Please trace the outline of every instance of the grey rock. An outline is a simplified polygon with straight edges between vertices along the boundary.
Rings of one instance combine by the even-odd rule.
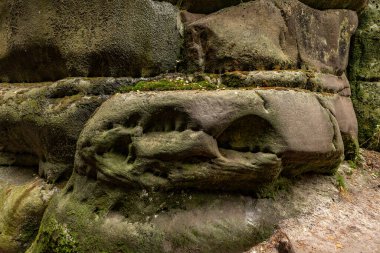
[[[55,83],[17,84],[2,84],[0,88],[0,165],[9,166],[24,166],[38,169],[40,176],[45,177],[50,181],[54,181],[60,178],[67,178],[72,172],[76,143],[79,135],[85,123],[100,104],[117,89],[117,83],[114,78],[108,78],[88,80],[74,78],[59,81]]]
[[[40,223],[44,212],[48,205],[50,200],[57,192],[57,188],[52,185],[49,185],[41,179],[37,179],[33,178],[27,179],[22,183],[16,183],[12,177],[11,180],[0,181],[0,252],[14,253],[23,252],[29,247],[37,234]],[[8,170],[6,177],[9,176],[18,177],[20,173],[17,171],[21,168],[12,168],[12,172],[9,168],[0,167],[0,174],[4,180],[3,170]],[[22,177],[26,178],[25,174],[29,173],[24,171]]]
[[[237,5],[243,2],[247,2],[250,0],[209,0],[205,1],[193,0],[158,0],[161,1],[166,1],[178,6],[182,9],[197,13],[211,13],[230,6]],[[310,6],[310,7],[323,10],[328,9],[350,9],[355,11],[359,11],[363,9],[368,4],[368,0],[299,0],[301,2]]]
[[[29,82],[57,80],[69,76],[146,76],[155,75],[175,69],[176,61],[179,57],[181,42],[177,16],[178,12],[177,8],[168,3],[148,0],[112,1],[108,2],[100,1],[71,1],[67,2],[53,1],[23,1],[5,0],[0,5],[0,81],[11,82]]]
[[[241,70],[307,69],[341,76],[347,67],[350,39],[357,26],[357,16],[355,12],[347,10],[333,10],[321,11],[313,9],[295,0],[280,1],[274,0],[258,0],[227,8],[194,21],[186,26],[186,58],[188,71],[197,70],[217,73],[226,71]]]
[[[323,10],[326,9],[350,9],[356,11],[360,11],[364,9],[367,5],[368,4],[368,0],[299,0],[302,2],[314,8]]]
[[[69,238],[66,247],[75,252],[102,251],[115,252],[119,251],[144,252],[244,252],[256,244],[270,237],[274,230],[281,220],[309,214],[315,210],[334,205],[334,199],[339,198],[339,192],[333,183],[334,177],[312,175],[302,176],[300,181],[288,191],[281,192],[273,199],[258,199],[236,193],[185,191],[169,191],[161,192],[150,188],[137,190],[120,185],[110,184],[84,177],[74,173],[67,186],[58,197],[53,200],[45,213],[38,236],[27,252],[47,252],[59,244],[61,238]],[[80,235],[91,235],[92,241],[88,243],[89,236]]]
[[[141,186],[167,189],[188,188],[222,190],[256,190],[259,185],[274,181],[280,173],[295,175],[309,171],[331,173],[341,161],[343,145],[337,120],[333,114],[333,97],[318,97],[311,93],[288,91],[263,90],[237,91],[238,90],[208,92],[200,91],[133,93],[116,95],[104,103],[87,123],[78,141],[75,168],[79,174],[110,182],[117,182],[132,188]]]
[[[353,93],[352,97],[360,126],[359,133],[359,140],[362,146],[380,151],[380,114],[379,110],[380,100],[379,94],[380,72],[380,49],[379,45],[380,39],[380,0],[371,0],[369,6],[360,16],[360,24],[358,30],[353,39],[352,44],[351,55],[349,69],[349,77]]]
[[[351,96],[350,84],[345,74],[338,76],[330,74],[317,73],[308,71],[296,70],[292,71],[282,70],[274,70],[270,71],[241,71],[227,72],[223,74],[221,80],[224,85],[235,88],[252,87],[277,87],[298,88],[318,92],[326,92],[336,94],[347,97]]]

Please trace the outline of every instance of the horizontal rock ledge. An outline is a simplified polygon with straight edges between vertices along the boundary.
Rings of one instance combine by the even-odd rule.
[[[193,0],[157,0],[160,1],[166,1],[178,6],[179,7],[188,11],[198,13],[211,13],[230,6],[237,5],[243,2],[248,2],[251,0],[209,0],[205,1]],[[348,9],[358,11],[362,10],[368,4],[368,0],[299,0],[313,8],[322,10],[331,9]]]
[[[308,172],[332,173],[342,160],[344,150],[339,121],[343,130],[350,121],[350,117],[356,120],[355,114],[340,115],[342,111],[337,102],[339,95],[323,95],[306,92],[266,90],[226,90],[224,91],[171,91],[118,94],[103,103],[87,123],[78,140],[75,169],[79,174],[105,181],[123,184],[127,187],[156,187],[166,189],[184,188],[237,190],[243,188],[247,190],[254,189],[262,183],[274,181],[280,174],[296,175]]]

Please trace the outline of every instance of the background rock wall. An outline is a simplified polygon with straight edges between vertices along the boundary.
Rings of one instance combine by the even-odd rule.
[[[353,100],[359,123],[360,128],[359,135],[360,144],[375,150],[380,150],[380,1],[376,0],[371,0],[368,7],[360,16],[359,28],[353,39],[353,45],[351,51],[351,55],[349,71],[349,76],[351,83],[353,94]]]
[[[199,252],[241,252],[270,234],[276,222],[299,212],[303,208],[289,204],[287,212],[270,202],[265,210],[274,210],[264,214],[256,204],[258,196],[270,196],[273,190],[282,187],[289,179],[307,172],[334,174],[344,158],[355,160],[358,154],[357,138],[358,126],[351,99],[351,89],[346,73],[352,36],[358,25],[357,13],[366,5],[367,1],[258,0],[254,1],[136,1],[23,1],[8,0],[0,2],[0,81],[25,83],[0,83],[0,165],[1,175],[9,175],[0,186],[0,210],[4,210],[0,220],[0,252],[56,252]],[[364,16],[371,32],[359,32],[355,41],[349,73],[357,100],[367,98],[357,92],[363,83],[376,83],[377,63],[369,58],[378,55],[377,46],[366,46],[375,42],[377,37],[369,36],[377,27],[373,20],[374,2]],[[29,176],[24,182],[12,182],[11,178],[17,177],[20,166]],[[17,213],[13,227],[9,219],[12,212]],[[58,187],[47,186],[42,178]],[[27,219],[33,214],[36,222]]]
[[[34,82],[55,80],[70,76],[148,76],[174,70],[180,52],[181,40],[179,31],[177,27],[177,8],[168,3],[148,0],[116,1],[62,1],[18,1],[9,0],[1,2],[0,33],[0,80],[7,82]]]

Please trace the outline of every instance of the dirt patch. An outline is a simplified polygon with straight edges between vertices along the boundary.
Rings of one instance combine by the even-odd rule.
[[[352,164],[345,163],[340,168],[338,174],[340,178],[336,180],[335,184],[340,190],[337,198],[332,197],[332,201],[327,203],[321,202],[314,202],[315,206],[310,213],[308,212],[298,217],[284,220],[280,223],[276,232],[270,239],[263,243],[252,248],[248,253],[273,253],[277,252],[282,253],[302,253],[306,252],[327,253],[339,252],[350,253],[367,253],[380,252],[380,153],[364,150],[362,150],[362,161],[355,169]],[[297,185],[294,191],[303,191]],[[323,195],[323,190],[318,193]]]

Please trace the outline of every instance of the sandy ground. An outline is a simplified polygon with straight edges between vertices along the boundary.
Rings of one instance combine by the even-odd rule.
[[[284,220],[280,222],[277,232],[267,241],[251,249],[248,253],[273,253],[277,252],[284,253],[307,253],[311,252],[322,253],[332,253],[336,252],[353,253],[380,253],[380,153],[370,151],[362,150],[363,159],[361,163],[353,170],[349,164],[344,164],[340,167],[339,172],[344,179],[345,187],[336,182],[335,185],[339,190],[338,196],[331,195],[331,191],[326,191],[326,198],[320,198],[320,202],[309,202],[316,205],[307,212],[298,217]],[[324,195],[323,190],[317,195]],[[313,194],[309,195],[314,198]]]

